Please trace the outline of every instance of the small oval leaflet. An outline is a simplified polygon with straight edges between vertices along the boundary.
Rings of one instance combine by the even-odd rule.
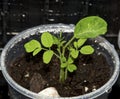
[[[80,49],[80,51],[83,55],[84,54],[88,55],[93,53],[94,52],[94,48],[93,47],[89,45],[86,45],[84,46]]]
[[[43,55],[43,59],[44,63],[48,64],[50,62],[53,55],[53,51],[52,50],[49,50],[45,51]]]
[[[53,41],[54,44],[59,44],[59,40],[56,36],[52,35],[54,43]]]
[[[70,56],[68,59],[68,63],[70,64],[74,62],[74,61]]]
[[[38,48],[33,51],[33,56],[37,55],[41,50],[41,48]]]
[[[73,48],[72,49],[70,53],[70,54],[73,58],[77,58],[79,54],[79,51]]]
[[[44,32],[41,36],[41,43],[42,43],[44,47],[48,47],[48,48],[52,46],[54,43],[53,36],[48,32]]]
[[[67,65],[67,63],[62,63],[61,66],[61,68],[65,68]]]
[[[74,46],[77,50],[77,47],[78,49],[77,42],[74,42]]]
[[[40,52],[42,50],[41,45],[39,41],[35,40],[34,39],[28,42],[24,45],[24,48],[25,48],[26,52],[30,53],[30,52],[34,52],[35,55],[37,53]],[[39,51],[38,51],[39,48]],[[33,46],[33,45],[35,45]],[[37,50],[37,51],[36,50]],[[35,51],[35,52],[34,51]]]
[[[77,44],[78,48],[82,46],[86,41],[88,39],[79,39],[77,42]]]
[[[76,65],[74,64],[69,64],[69,66],[67,68],[69,72],[72,72],[77,69]]]

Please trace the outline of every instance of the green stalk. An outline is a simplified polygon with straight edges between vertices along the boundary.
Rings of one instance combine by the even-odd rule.
[[[59,58],[61,57],[54,52],[54,54],[57,58],[61,59]]]
[[[63,68],[61,68],[60,71],[60,77],[59,81],[62,83],[64,83],[65,79],[64,76],[65,78],[65,73]]]
[[[60,67],[60,74],[59,77],[60,75],[59,80],[60,83],[64,83],[64,69]],[[62,53],[60,49],[62,47],[58,46],[58,51],[59,55],[60,59],[59,57],[60,61],[60,65],[62,63],[61,56],[62,58]]]
[[[66,67],[65,69],[65,80],[66,80],[68,75],[68,71]]]
[[[60,71],[60,77],[59,81],[63,83],[66,79],[67,77],[67,69],[65,68],[66,69],[61,68]],[[62,49],[62,52],[60,54],[60,58],[62,55],[65,56],[65,50],[69,44],[73,41],[75,37],[73,36],[66,44]],[[61,63],[63,63],[62,60]]]
[[[73,41],[75,37],[73,36],[66,44],[63,48],[63,55],[64,55],[66,47]]]

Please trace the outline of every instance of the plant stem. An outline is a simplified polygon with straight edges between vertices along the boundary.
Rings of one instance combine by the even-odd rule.
[[[54,52],[54,54],[57,58],[61,59],[59,58],[61,57]]]
[[[64,82],[64,69],[60,67],[60,76],[59,74],[60,78],[59,76],[59,82],[62,83]],[[60,46],[58,46],[58,51],[59,55],[60,59],[59,57],[60,61],[60,64],[64,63],[62,61],[62,52],[60,50]]]
[[[66,80],[67,76],[67,68],[63,69],[62,67],[60,70],[60,77],[59,81],[62,83]],[[65,50],[69,44],[73,41],[75,37],[73,36],[65,45],[62,49],[62,52],[60,52],[60,60],[62,56],[65,56]],[[61,62],[62,63],[63,63],[62,59]],[[60,47],[59,46],[59,48],[60,48]]]
[[[66,67],[65,70],[65,81],[67,79],[68,71]]]
[[[63,55],[64,55],[66,47],[73,41],[75,37],[73,36],[66,44],[63,48]]]
[[[65,79],[64,76],[65,78],[65,73],[63,68],[61,68],[60,71],[60,76],[59,81],[62,83],[64,83]]]
[[[49,49],[43,48],[42,49],[42,50],[46,50],[45,51]]]

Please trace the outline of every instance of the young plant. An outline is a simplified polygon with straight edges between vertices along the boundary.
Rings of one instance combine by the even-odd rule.
[[[62,35],[62,32],[60,32],[60,36],[58,37],[57,37],[53,35],[48,32],[43,32],[40,38],[41,40],[41,44],[39,41],[35,40],[34,39],[28,42],[24,45],[26,52],[30,53],[32,52],[34,56],[40,52],[42,50],[44,50],[43,57],[43,62],[46,64],[48,64],[51,60],[54,54],[58,59],[59,57],[60,63],[60,75],[59,80],[60,82],[64,82],[67,78],[68,72],[75,72],[73,71],[77,70],[77,66],[74,64],[74,60],[78,57],[80,53],[88,55],[88,54],[92,54],[94,52],[94,48],[90,45],[85,45],[85,42],[90,38],[94,38],[100,35],[102,35],[106,33],[107,29],[107,24],[105,20],[97,16],[92,16],[81,19],[78,23],[77,23],[74,30],[74,34],[73,36],[68,42],[66,41],[65,40]],[[56,52],[50,48],[54,45],[58,45],[57,46]],[[69,55],[65,56],[65,52],[67,49],[68,54]]]

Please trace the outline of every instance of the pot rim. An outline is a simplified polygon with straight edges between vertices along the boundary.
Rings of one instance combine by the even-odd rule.
[[[38,30],[38,31],[42,29],[43,31],[40,32],[46,31],[49,26],[50,31],[56,30],[56,27],[59,31],[61,29],[65,30],[63,29],[69,29],[65,32],[69,31],[67,32],[73,32],[74,28],[74,25],[72,24],[68,25],[62,24],[45,24],[47,25],[42,25],[31,28],[24,31],[13,37],[6,45],[3,50],[1,54],[1,66],[2,72],[5,78],[10,85],[11,86],[19,92],[24,95],[30,98],[36,98],[38,99],[40,97],[47,97],[45,96],[41,96],[36,93],[33,92],[28,90],[29,89],[26,89],[19,85],[11,78],[6,69],[5,62],[5,56],[7,52],[7,51],[10,47],[14,46],[13,41],[16,45],[18,39],[23,38],[25,38],[31,35],[33,35],[36,33],[32,32],[31,34],[31,31],[35,31]],[[75,99],[79,99],[77,98],[81,99],[88,98],[86,99],[93,97],[91,98],[95,98],[105,93],[109,90],[110,90],[113,85],[116,81],[118,77],[120,68],[119,65],[119,58],[117,53],[113,45],[110,44],[107,40],[102,37],[98,37],[98,38],[103,40],[104,41],[100,44],[105,47],[105,44],[109,50],[110,54],[112,52],[115,61],[115,68],[113,74],[109,80],[109,81],[104,84],[106,85],[104,85],[95,91],[82,95],[78,96],[70,97],[63,97],[65,99],[71,99],[69,98]],[[59,98],[54,98],[57,99],[61,99],[62,97]],[[48,97],[46,98],[48,99]]]

